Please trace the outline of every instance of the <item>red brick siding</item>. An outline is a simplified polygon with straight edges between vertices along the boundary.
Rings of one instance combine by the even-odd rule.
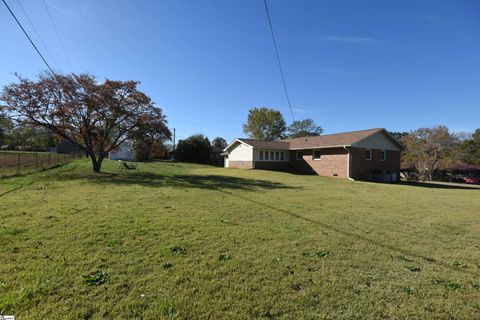
[[[293,169],[300,172],[313,172],[319,175],[324,176],[343,178],[348,178],[348,152],[342,148],[333,148],[329,149],[320,149],[321,155],[321,160],[313,160],[313,150],[298,150],[303,151],[304,155],[302,160],[297,160],[296,151],[292,151],[290,155]]]
[[[229,161],[229,168],[237,168],[248,169],[252,169],[253,167],[253,161]]]
[[[255,169],[272,170],[278,170],[282,171],[289,170],[291,166],[290,162],[286,161],[255,161],[254,165]]]
[[[387,157],[386,161],[381,161],[381,150],[376,149],[372,149],[372,160],[366,160],[366,149],[351,147],[351,177],[356,180],[374,180],[383,181],[383,174],[389,171],[396,174],[397,179],[399,178],[400,164],[400,151],[393,151],[387,150]],[[371,170],[379,170],[383,173],[379,175],[372,175]]]

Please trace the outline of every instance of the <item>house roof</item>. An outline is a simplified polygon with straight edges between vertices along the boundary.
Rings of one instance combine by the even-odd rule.
[[[257,149],[293,150],[307,149],[326,148],[336,147],[351,146],[374,134],[382,132],[391,140],[403,150],[403,146],[395,139],[383,128],[376,128],[374,129],[360,130],[334,134],[315,136],[310,136],[291,139],[286,139],[278,141],[269,141],[252,139],[238,138],[228,146],[225,150],[229,149],[237,141],[245,144]]]
[[[278,141],[271,141],[252,139],[239,138],[238,140],[257,149],[268,149],[285,150],[289,150],[290,148],[290,143],[286,142]]]
[[[376,133],[386,131],[382,128],[374,128],[376,129],[371,129],[332,134],[316,136],[303,137],[291,139],[282,140],[282,142],[290,142],[290,149],[326,148],[329,147],[346,146],[350,146],[355,143],[360,141]]]

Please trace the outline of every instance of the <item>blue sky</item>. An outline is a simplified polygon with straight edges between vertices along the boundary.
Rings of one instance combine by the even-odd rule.
[[[402,0],[395,1],[269,0],[269,7],[294,113],[295,119],[312,118],[329,133],[377,127],[384,127],[393,131],[409,131],[419,127],[445,124],[455,131],[471,131],[480,126],[480,2],[472,0]],[[266,106],[280,110],[288,123],[292,121],[284,94],[262,0],[161,0],[153,1],[101,0],[46,0],[71,62],[71,68],[58,42],[43,3],[39,0],[7,0],[51,65],[64,72],[89,72],[101,79],[134,79],[142,82],[141,88],[166,112],[170,127],[177,127],[177,136],[183,138],[193,133],[205,133],[208,137],[223,136],[228,140],[243,135],[241,127],[250,108]],[[43,70],[44,65],[1,3],[0,12],[0,38],[2,45],[0,52],[0,86],[15,81],[14,72],[31,77]],[[47,53],[18,5],[18,1],[22,4],[52,55]]]

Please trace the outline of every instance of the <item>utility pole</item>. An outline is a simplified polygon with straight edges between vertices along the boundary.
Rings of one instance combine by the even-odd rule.
[[[176,129],[174,127],[173,129],[173,145],[172,160],[175,161],[175,150],[176,146],[175,142],[176,138],[175,137],[176,133]]]

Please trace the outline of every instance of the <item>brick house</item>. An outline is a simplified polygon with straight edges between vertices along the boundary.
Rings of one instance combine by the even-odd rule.
[[[235,140],[224,149],[225,167],[234,168],[259,169],[289,171],[305,173],[315,173],[319,175],[356,180],[379,181],[398,181],[400,170],[400,153],[403,147],[383,128],[364,130],[317,136],[304,137],[275,141],[268,141],[240,138]]]

